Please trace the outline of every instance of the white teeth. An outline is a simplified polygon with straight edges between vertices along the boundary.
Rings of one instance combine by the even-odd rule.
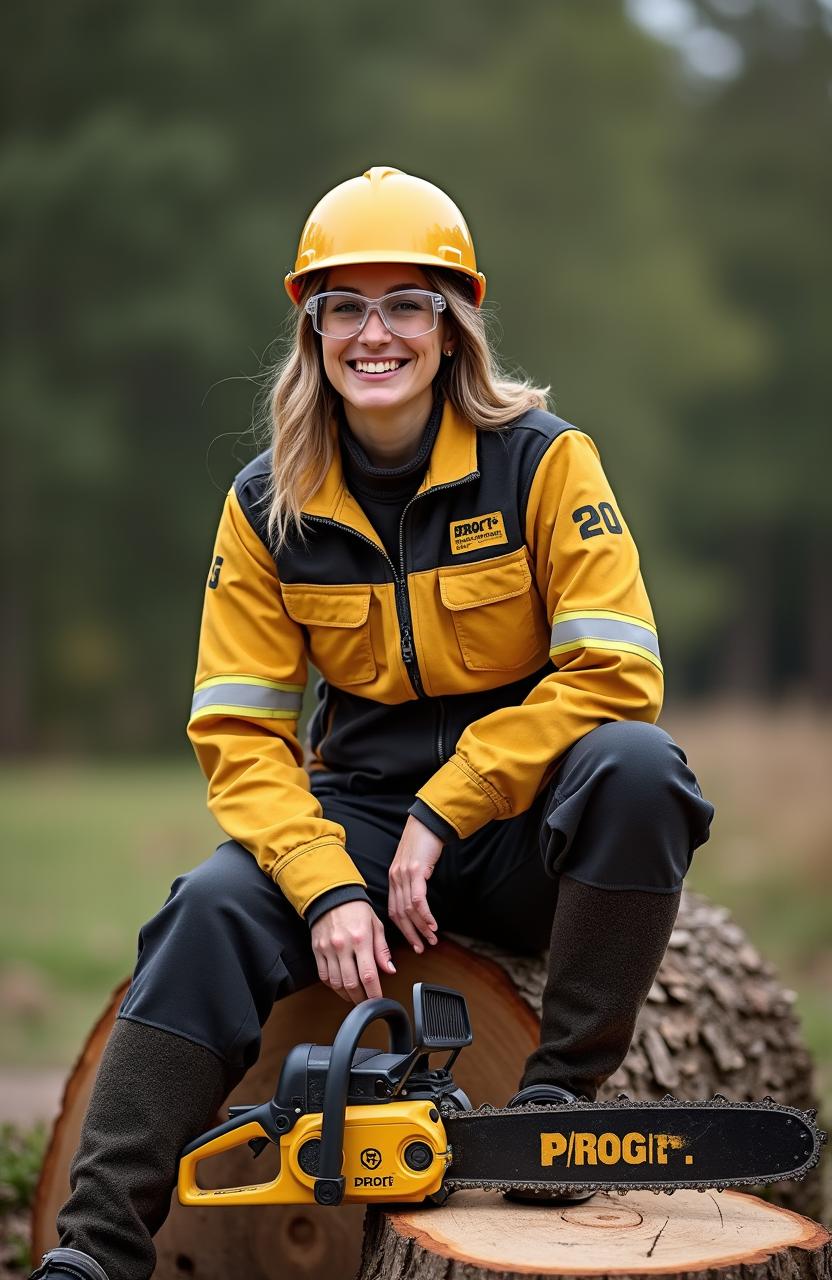
[[[401,366],[401,360],[395,360],[380,362],[359,361],[359,359],[356,363],[356,370],[360,372],[371,373],[379,373],[396,370]]]

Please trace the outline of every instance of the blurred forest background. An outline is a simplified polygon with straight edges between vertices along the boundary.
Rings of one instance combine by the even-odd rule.
[[[4,390],[2,703],[7,752],[164,751],[178,745],[193,672],[196,628],[215,524],[228,481],[255,449],[249,430],[254,397],[289,307],[282,286],[306,214],[325,189],[375,163],[395,164],[450,189],[472,226],[506,363],[551,386],[555,410],[593,435],[638,540],[660,629],[671,697],[727,690],[768,697],[799,689],[832,700],[832,504],[829,499],[830,282],[832,8],[809,0],[611,3],[606,0],[521,0],[509,10],[495,0],[427,0],[403,13],[379,2],[247,2],[231,16],[226,4],[149,0],[137,7],[87,0],[56,6],[37,1],[3,6],[2,66],[7,129],[0,157],[3,280],[8,325],[0,357]]]
[[[829,766],[832,762],[832,505],[829,500],[832,5],[828,0],[424,0],[405,8],[368,0],[245,0],[241,3],[10,0],[0,14],[4,130],[0,144],[0,259],[6,307],[2,350],[2,767],[0,791],[7,879],[0,907],[0,1029],[5,1063],[67,1066],[114,982],[131,969],[137,927],[163,899],[173,875],[209,853],[217,837],[204,808],[204,787],[185,737],[203,588],[225,488],[257,447],[252,429],[290,311],[282,286],[307,212],[326,189],[372,165],[390,164],[437,182],[458,201],[472,229],[505,364],[551,386],[554,409],[594,437],[641,552],[668,675],[667,727],[680,738],[719,812],[711,843],[697,855],[693,883],[724,902],[795,987],[810,1038],[827,1074],[832,1060]]]

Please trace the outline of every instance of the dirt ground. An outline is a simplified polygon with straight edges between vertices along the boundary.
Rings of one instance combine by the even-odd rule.
[[[4,1067],[0,1071],[0,1123],[13,1123],[25,1129],[39,1121],[51,1122],[58,1113],[67,1073],[63,1068],[29,1069]]]

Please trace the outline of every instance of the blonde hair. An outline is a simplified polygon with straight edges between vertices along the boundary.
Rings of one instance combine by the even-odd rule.
[[[292,346],[287,356],[276,366],[268,382],[266,404],[271,427],[272,470],[265,501],[269,504],[267,530],[276,554],[294,530],[303,542],[302,507],[320,486],[330,466],[336,446],[329,428],[340,400],[325,374],[320,344],[304,304],[323,284],[326,272],[313,272],[302,279]],[[474,305],[468,283],[460,273],[423,267],[429,288],[443,294],[448,305],[444,314],[457,341],[453,357],[443,362],[433,384],[462,418],[481,430],[501,430],[531,408],[546,408],[548,388],[538,388],[529,381],[506,377],[499,368],[486,328],[486,315]]]

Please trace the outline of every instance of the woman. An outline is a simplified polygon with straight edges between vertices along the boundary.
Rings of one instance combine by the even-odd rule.
[[[539,1047],[528,1059],[514,1104],[594,1095],[627,1053],[635,1021],[666,947],[692,851],[706,839],[712,814],[679,748],[655,725],[663,689],[658,644],[635,547],[589,437],[546,411],[543,391],[496,377],[479,310],[485,287],[462,214],[442,190],[395,169],[376,168],[328,192],[309,217],[286,285],[297,310],[296,343],[273,389],[274,444],[239,474],[226,501],[207,585],[190,736],[209,783],[209,806],[228,838],[210,859],[175,882],[168,901],[141,932],[137,967],[102,1063],[72,1171],[72,1195],[59,1216],[61,1243],[36,1274],[144,1280],[154,1269],[153,1235],[166,1217],[179,1149],[209,1124],[222,1100],[258,1056],[261,1027],[274,1001],[318,979],[350,1002],[380,995],[384,976],[394,971],[388,942],[405,940],[419,954],[449,928],[528,951],[552,944]],[[296,733],[309,660],[321,674],[306,763]]]

